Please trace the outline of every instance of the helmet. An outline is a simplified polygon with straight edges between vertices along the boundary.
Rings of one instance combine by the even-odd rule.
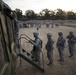
[[[52,34],[51,33],[47,33],[47,36],[52,37]]]
[[[69,34],[72,35],[73,33],[74,32],[70,31]]]
[[[63,35],[63,33],[61,32],[59,32],[58,35]]]
[[[34,32],[33,35],[37,36],[40,35],[36,32]]]

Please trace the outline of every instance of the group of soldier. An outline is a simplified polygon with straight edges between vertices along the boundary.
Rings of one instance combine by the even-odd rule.
[[[70,58],[74,56],[75,51],[76,47],[76,37],[73,33],[72,31],[68,33],[70,34],[66,37],[66,39],[64,38],[63,33],[61,32],[58,33],[58,37],[59,36],[57,40],[56,46],[58,50],[59,54],[59,58],[60,57],[58,61],[59,61],[63,62],[64,60],[64,50],[66,47],[66,41],[67,38],[68,39],[67,43],[68,41],[68,45],[70,56],[69,55]],[[32,54],[34,58],[32,60],[36,62],[38,62],[39,65],[41,65],[40,56],[42,45],[42,40],[37,36],[40,35],[36,32],[34,32],[33,35],[35,39],[31,41],[31,40],[28,41],[34,45],[32,50],[31,53]],[[53,55],[54,45],[53,47],[54,43],[54,42],[52,38],[52,34],[51,33],[47,33],[47,38],[48,40],[45,46],[45,48],[47,51],[47,57],[49,61],[50,62],[46,65],[50,65],[53,64]],[[16,40],[15,38],[17,47],[18,45],[18,39],[17,41],[18,37],[18,27],[15,27],[16,32],[15,30],[16,34],[15,37],[16,35]],[[15,23],[15,26],[17,26],[17,22],[13,22]],[[37,26],[37,31],[39,29]],[[16,21],[16,20],[15,19],[15,21]],[[32,43],[32,41],[33,41],[33,42]]]
[[[36,40],[32,40],[34,42],[31,42],[31,40],[29,40],[30,43],[33,43],[33,45],[34,45],[32,50],[31,53],[32,54],[34,58],[32,60],[36,62],[38,62],[39,65],[41,65],[40,56],[40,54],[42,46],[42,40],[37,36],[40,35],[36,32],[34,32],[33,35],[35,39]],[[62,32],[59,32],[58,35],[59,36],[57,40],[56,46],[58,50],[59,54],[59,60],[57,61],[64,62],[64,50],[66,47],[66,39],[64,37]],[[50,65],[53,64],[53,54],[54,46],[53,48],[54,42],[52,38],[51,39],[52,35],[51,33],[47,33],[47,38],[48,40],[45,46],[45,48],[47,51],[47,57],[49,61],[50,62],[46,65]],[[67,43],[68,41],[68,45],[70,56],[69,55],[70,58],[74,56],[75,47],[76,43],[76,38],[72,31],[68,33],[70,34],[66,37],[68,39]]]

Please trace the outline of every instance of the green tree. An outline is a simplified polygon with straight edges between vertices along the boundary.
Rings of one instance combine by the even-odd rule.
[[[50,19],[53,20],[55,19],[55,12],[52,10],[50,10],[49,14],[50,12]]]
[[[66,18],[66,12],[61,9],[57,9],[56,12],[56,18],[58,19],[62,19],[62,20]]]
[[[50,19],[50,10],[48,9],[43,9],[40,13],[39,12],[40,16],[42,16],[43,19]]]
[[[23,18],[22,17],[22,10],[21,10],[17,8],[14,10],[17,15],[17,19]]]
[[[29,19],[36,19],[37,15],[33,10],[28,10],[25,12],[25,16]]]
[[[67,19],[76,19],[75,17],[76,17],[75,13],[72,11],[68,11],[67,14]]]

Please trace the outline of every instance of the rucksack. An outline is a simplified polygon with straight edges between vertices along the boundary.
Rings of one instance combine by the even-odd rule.
[[[74,36],[70,36],[70,39],[68,41],[69,44],[75,44],[76,42],[76,37]]]

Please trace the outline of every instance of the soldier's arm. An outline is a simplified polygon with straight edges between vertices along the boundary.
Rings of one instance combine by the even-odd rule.
[[[64,48],[65,46],[66,48],[66,39],[64,37],[62,43]]]
[[[58,47],[58,38],[57,40],[56,47]]]
[[[34,40],[30,39],[30,41],[29,39],[27,43],[29,43],[33,44],[34,42]]]
[[[76,35],[74,38],[75,44],[76,42]]]

